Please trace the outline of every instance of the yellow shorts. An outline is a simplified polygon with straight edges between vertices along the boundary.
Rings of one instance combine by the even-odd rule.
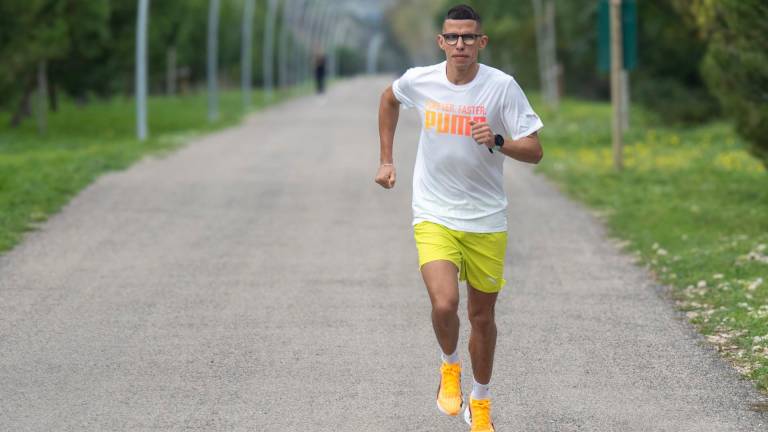
[[[453,230],[442,225],[425,221],[414,225],[414,236],[419,256],[419,268],[432,261],[441,260],[447,260],[453,262],[459,271],[459,280],[468,282],[474,288],[487,293],[496,293],[500,291],[506,282],[503,278],[504,263],[507,241],[507,232],[483,233],[475,233]]]

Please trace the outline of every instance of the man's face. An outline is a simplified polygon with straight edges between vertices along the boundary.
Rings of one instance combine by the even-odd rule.
[[[470,66],[477,62],[480,50],[484,48],[487,44],[488,40],[487,36],[477,37],[473,45],[467,45],[463,38],[459,38],[455,45],[450,45],[442,35],[438,35],[437,40],[439,46],[446,54],[446,59],[449,64],[459,68],[465,68]],[[473,20],[455,20],[449,19],[444,21],[442,34],[457,34],[461,35],[468,34],[476,34],[481,33],[478,23]]]

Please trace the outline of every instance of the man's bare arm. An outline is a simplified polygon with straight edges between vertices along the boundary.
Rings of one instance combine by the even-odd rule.
[[[507,156],[523,162],[536,164],[543,158],[543,150],[539,141],[537,132],[533,133],[517,140],[506,138],[500,151]],[[478,123],[474,121],[470,121],[472,136],[478,145],[484,145],[492,149],[496,149],[495,144],[495,134],[487,123]]]
[[[543,158],[543,150],[540,143],[537,132],[534,133],[525,137],[515,140],[505,138],[505,142],[501,149],[502,153],[510,157],[520,161],[529,163],[536,164]]]
[[[395,132],[399,116],[399,111],[400,103],[395,97],[390,85],[382,94],[380,101],[379,112],[380,157],[380,165],[375,180],[379,184],[383,187],[388,189],[394,187],[395,181],[395,171],[393,163],[393,144]]]

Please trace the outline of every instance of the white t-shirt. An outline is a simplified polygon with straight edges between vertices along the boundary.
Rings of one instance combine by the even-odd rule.
[[[417,108],[421,117],[422,127],[413,177],[413,225],[427,220],[456,230],[480,233],[507,231],[506,207],[507,201],[503,186],[503,163],[506,156],[497,151],[491,154],[486,146],[477,144],[471,136],[469,121],[487,122],[494,133],[514,140],[527,136],[544,126],[516,81],[509,75],[497,69],[481,64],[477,75],[469,84],[455,85],[446,78],[446,62],[430,66],[410,68],[392,86],[395,97],[406,108]]]

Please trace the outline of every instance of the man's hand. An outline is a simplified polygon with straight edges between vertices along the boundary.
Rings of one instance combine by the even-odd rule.
[[[471,133],[474,140],[480,145],[486,145],[489,149],[493,149],[495,142],[495,135],[492,131],[490,127],[487,123],[479,123],[471,119],[470,123],[471,129]]]
[[[395,184],[395,167],[391,164],[382,164],[379,168],[375,180],[376,183],[387,189],[393,188]]]

